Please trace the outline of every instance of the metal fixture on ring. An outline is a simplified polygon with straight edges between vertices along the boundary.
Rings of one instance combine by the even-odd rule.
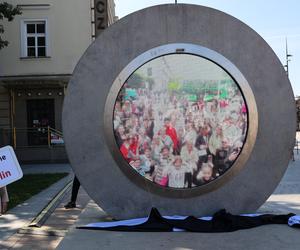
[[[258,124],[258,117],[255,99],[252,91],[247,81],[240,71],[230,61],[220,54],[207,48],[198,45],[181,43],[175,43],[160,46],[149,50],[140,55],[129,63],[120,73],[116,78],[111,87],[106,99],[104,118],[104,123],[105,137],[111,153],[118,165],[127,177],[132,181],[145,190],[164,196],[178,198],[198,196],[218,188],[237,174],[244,166],[252,151],[256,139]],[[171,54],[187,54],[199,56],[205,58],[218,65],[222,68],[233,78],[240,88],[243,94],[248,107],[248,135],[241,153],[231,168],[224,174],[215,180],[205,185],[199,187],[195,187],[191,189],[177,189],[162,187],[145,180],[129,167],[128,163],[123,158],[115,141],[114,131],[112,127],[113,116],[114,112],[115,102],[121,89],[128,78],[139,68],[146,63],[161,56]]]

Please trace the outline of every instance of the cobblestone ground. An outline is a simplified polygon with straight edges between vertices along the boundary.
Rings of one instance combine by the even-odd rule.
[[[25,227],[21,229],[15,234],[5,241],[0,244],[0,249],[8,249],[37,250],[44,249],[51,250],[56,248],[67,232],[70,227],[75,223],[78,217],[87,204],[91,200],[84,190],[85,189],[80,188],[77,201],[78,205],[76,209],[65,209],[64,206],[70,199],[70,191],[67,192],[58,207],[54,211],[51,215],[46,221],[40,228],[30,227]]]
[[[15,234],[0,244],[0,249],[28,249],[32,250],[39,249],[56,249],[59,244],[60,248],[61,249],[68,249],[64,247],[69,245],[68,241],[64,240],[60,246],[60,243],[67,234],[70,240],[79,235],[74,234],[74,225],[80,217],[81,224],[92,222],[98,217],[101,212],[103,219],[107,217],[105,214],[95,203],[91,202],[90,198],[81,187],[78,197],[78,208],[67,210],[63,207],[70,199],[70,191],[66,193],[62,201],[41,228],[32,228],[24,227]],[[291,161],[284,177],[273,194],[259,210],[259,213],[292,213],[300,214],[300,152],[295,151],[295,161]],[[125,244],[123,249],[131,249],[129,240],[136,241],[143,234],[126,234],[122,233],[118,239]],[[116,234],[107,232],[100,235],[107,237],[106,243],[110,242],[111,247],[105,245],[104,249],[115,249],[114,246],[116,246],[115,239]],[[274,235],[276,235],[278,228],[278,235],[287,235],[284,237],[289,237],[288,232],[281,233],[279,226],[274,225]],[[98,232],[86,232],[82,233],[87,237],[96,236]],[[168,248],[165,244],[167,239],[159,237],[161,241],[160,247],[165,246],[165,249],[174,249]],[[255,229],[249,230],[250,236],[256,238]],[[79,217],[79,216],[88,203],[90,204],[85,212]],[[260,238],[257,236],[257,241],[261,246],[265,246],[263,242],[259,242]],[[178,235],[179,238],[190,238],[191,236]],[[189,248],[173,248],[176,249],[198,249],[193,247]],[[245,232],[236,232],[237,237]],[[94,215],[88,215],[89,211],[94,211]],[[265,230],[262,228],[257,229],[258,233]],[[165,235],[171,241],[172,235]],[[232,249],[237,249],[238,243],[236,243]],[[218,234],[213,237],[221,238],[221,234]],[[90,239],[98,242],[100,247],[99,239]],[[257,249],[272,249],[267,247]],[[232,232],[229,236],[233,238]],[[209,241],[209,237],[204,242]],[[284,249],[294,249],[288,247]],[[92,245],[90,249],[94,249]],[[76,247],[73,249],[81,249]],[[67,232],[71,229],[71,232]],[[158,249],[164,249],[159,247]]]

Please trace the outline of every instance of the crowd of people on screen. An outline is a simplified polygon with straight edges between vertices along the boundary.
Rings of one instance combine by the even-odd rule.
[[[115,104],[114,117],[114,128],[117,144],[125,160],[142,176],[162,186],[174,188],[189,188],[206,184],[221,175],[230,168],[240,152],[247,132],[247,109],[243,98],[238,88],[233,84],[228,89],[228,97],[207,99],[202,93],[197,96],[197,100],[192,101],[185,95],[164,89],[159,91],[155,91],[144,88],[131,89],[127,86],[122,89]]]

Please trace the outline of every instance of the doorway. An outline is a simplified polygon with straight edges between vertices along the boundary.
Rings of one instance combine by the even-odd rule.
[[[28,146],[48,145],[48,131],[47,127],[55,128],[55,116],[54,99],[33,99],[31,100],[27,100],[27,126],[29,129],[27,133],[28,139]]]

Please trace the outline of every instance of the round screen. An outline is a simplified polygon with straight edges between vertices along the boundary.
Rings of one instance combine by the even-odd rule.
[[[242,93],[234,79],[222,68],[216,64],[202,57],[189,54],[169,54],[153,59],[136,70],[127,80],[120,89],[114,108],[113,128],[117,145],[123,157],[131,168],[144,178],[162,187],[177,188],[191,188],[207,184],[223,175],[233,164],[239,155],[246,139],[248,122],[247,107]]]

